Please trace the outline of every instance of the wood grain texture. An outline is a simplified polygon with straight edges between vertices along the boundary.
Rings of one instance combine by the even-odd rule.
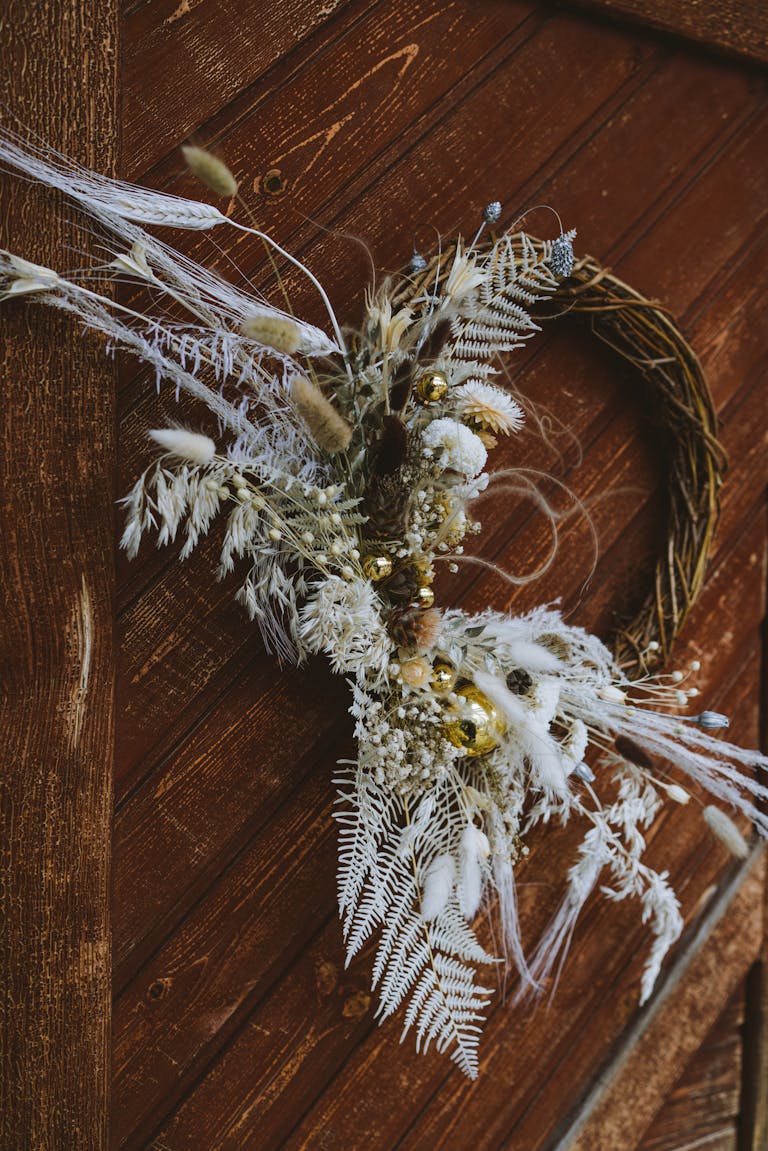
[[[691,38],[704,44],[748,57],[763,63],[768,62],[768,11],[760,0],[686,0],[683,4],[677,0],[575,0],[578,4],[622,17],[627,17],[660,30]]]
[[[708,1151],[738,1151],[743,1064],[743,1033],[748,996],[746,980],[741,983],[724,1010],[685,1070],[639,1144],[638,1151],[682,1151],[693,1143]]]
[[[229,601],[234,585],[212,586],[215,539],[184,566],[152,548],[119,569],[121,671],[115,902],[116,991],[114,1147],[180,1151],[297,1148],[447,1149],[542,1151],[602,1069],[635,1016],[644,937],[634,908],[589,905],[556,1002],[532,1018],[495,1000],[483,1046],[481,1079],[470,1086],[442,1060],[397,1047],[398,1022],[376,1029],[368,985],[370,955],[344,969],[334,898],[333,761],[351,751],[343,688],[317,662],[300,673],[277,671]],[[737,742],[756,741],[765,530],[759,484],[765,447],[754,431],[763,424],[765,256],[766,86],[755,72],[601,20],[500,0],[348,4],[262,66],[245,28],[228,67],[230,9],[218,0],[204,0],[190,10],[207,36],[206,73],[179,98],[194,62],[171,33],[156,60],[168,68],[169,120],[214,146],[230,161],[259,222],[321,275],[341,316],[355,320],[369,271],[366,253],[349,236],[364,240],[381,269],[396,267],[436,235],[471,230],[483,201],[497,196],[514,211],[546,200],[580,228],[580,242],[632,284],[668,303],[705,361],[733,461],[709,586],[681,642],[680,660],[701,659],[700,687],[708,703],[732,712]],[[664,464],[630,377],[581,329],[564,321],[511,363],[516,385],[578,437],[583,459],[565,433],[546,449],[532,430],[497,452],[494,465],[545,466],[586,501],[600,541],[600,565],[589,587],[583,586],[593,543],[583,516],[564,519],[557,568],[523,592],[468,567],[439,579],[439,602],[520,610],[559,594],[575,620],[607,632],[618,612],[631,612],[657,547]],[[724,854],[702,835],[695,804],[665,814],[651,835],[651,860],[672,874],[692,926],[728,872]],[[121,380],[122,488],[148,459],[145,429],[189,412],[133,368]],[[483,555],[529,571],[548,553],[549,531],[532,509],[497,499],[484,508]],[[548,916],[575,839],[568,831],[538,837],[520,880],[525,935],[532,941]],[[151,161],[150,183],[199,195],[181,166],[170,129],[157,150],[141,137],[146,78],[128,62],[125,106],[133,173]],[[262,251],[246,236],[227,248],[234,268],[203,235],[178,240],[186,252],[270,293],[274,285]],[[299,313],[321,321],[316,296],[289,270],[286,279]],[[654,1095],[657,1110],[685,1062],[683,1055]],[[135,36],[142,5],[126,9],[126,38]],[[280,171],[280,194],[270,196],[263,177]],[[209,75],[225,76],[219,98]]]
[[[672,970],[646,1015],[624,1036],[622,1048],[613,1058],[604,1079],[597,1083],[572,1128],[559,1136],[563,1151],[613,1151],[617,1148],[637,1148],[658,1109],[658,1100],[668,1095],[696,1049],[700,1046],[761,948],[763,935],[762,909],[765,878],[765,854],[761,846],[754,857],[735,875],[701,923],[696,936]],[[693,1142],[694,1131],[690,1128],[686,1135]]]
[[[2,689],[0,704],[2,855],[1,907],[2,1048],[0,1052],[0,1146],[11,1151],[59,1151],[63,1148],[99,1149],[107,1146],[110,996],[109,873],[111,819],[113,635],[114,373],[98,340],[84,339],[76,324],[34,306],[2,305],[3,454],[0,517],[4,614],[1,643]],[[117,6],[109,0],[68,4],[28,0],[4,5],[0,20],[3,66],[0,88],[4,121],[15,127],[9,108],[50,144],[82,162],[109,173],[117,162]],[[3,176],[1,244],[35,261],[66,269],[73,259],[69,247],[83,242],[60,198]]]

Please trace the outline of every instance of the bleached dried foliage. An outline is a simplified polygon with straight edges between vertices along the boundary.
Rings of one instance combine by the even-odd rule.
[[[373,975],[382,1019],[403,1008],[404,1032],[415,1030],[417,1047],[445,1049],[468,1076],[476,1075],[479,1034],[490,993],[476,977],[476,966],[501,962],[481,944],[470,923],[483,907],[497,914],[505,962],[519,974],[519,996],[550,988],[556,983],[582,907],[598,890],[610,900],[636,899],[652,940],[640,988],[645,1001],[684,920],[668,879],[644,862],[645,835],[663,802],[687,803],[690,789],[656,774],[654,760],[674,764],[677,775],[743,814],[768,835],[762,756],[721,742],[710,733],[728,722],[716,712],[680,715],[692,695],[678,672],[629,682],[598,639],[564,622],[558,611],[540,608],[522,617],[440,610],[431,604],[435,562],[457,556],[474,530],[473,503],[487,484],[486,462],[497,436],[517,431],[523,412],[496,376],[498,359],[535,334],[532,306],[549,296],[572,265],[572,232],[545,243],[511,232],[488,244],[460,243],[368,296],[363,324],[347,345],[321,282],[267,236],[205,205],[109,181],[7,134],[0,135],[0,162],[69,194],[99,225],[109,252],[106,264],[70,275],[0,252],[0,301],[27,298],[65,310],[153,367],[159,381],[198,400],[217,421],[216,435],[176,427],[150,433],[161,452],[126,496],[123,547],[135,557],[147,532],[186,558],[208,531],[219,530],[219,577],[241,569],[240,599],[279,659],[297,662],[318,651],[350,682],[358,753],[339,773],[339,904],[349,960],[378,932]],[[304,322],[192,262],[139,225],[202,228],[225,223],[252,232],[307,275],[326,305],[332,335]],[[580,820],[586,829],[552,921],[527,958],[516,894],[516,866],[535,827]],[[124,305],[91,286],[93,272],[149,288],[150,313]],[[192,150],[186,160],[210,188],[234,196],[237,184],[226,166]],[[738,828],[719,808],[707,807],[705,822],[730,851],[741,857],[748,848]]]

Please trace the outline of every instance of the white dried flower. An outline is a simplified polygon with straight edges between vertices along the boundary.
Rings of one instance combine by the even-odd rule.
[[[368,672],[377,681],[383,681],[387,677],[389,657],[392,645],[379,611],[378,598],[369,581],[362,579],[345,580],[333,575],[314,586],[314,592],[301,609],[299,616],[299,636],[311,652],[326,652],[334,671],[365,676]]]
[[[169,454],[181,460],[204,467],[212,461],[216,453],[216,446],[211,437],[182,428],[150,429],[149,436]]]
[[[480,438],[462,423],[449,418],[441,418],[433,421],[427,426],[423,434],[423,442],[426,448],[434,452],[441,466],[473,479],[482,471],[487,459],[487,451]]]
[[[518,430],[524,422],[524,413],[515,400],[504,391],[492,385],[478,381],[472,380],[454,391],[458,414],[464,419],[471,419],[483,428],[497,434],[509,434]]]
[[[479,268],[474,257],[464,254],[460,241],[456,246],[455,258],[445,284],[445,293],[454,303],[458,303],[475,294],[478,288],[482,286],[487,277],[487,272]]]
[[[400,666],[400,677],[405,685],[410,687],[419,688],[426,686],[430,682],[431,666],[428,661],[421,657],[413,657],[415,658],[404,659]]]

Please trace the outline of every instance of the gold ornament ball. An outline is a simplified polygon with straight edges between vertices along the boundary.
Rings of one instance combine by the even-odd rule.
[[[419,587],[416,593],[415,602],[417,606],[423,609],[431,608],[434,604],[435,600],[435,594],[431,587],[425,585]]]
[[[433,664],[431,676],[431,682],[434,692],[439,695],[448,693],[453,690],[456,680],[456,670],[448,661],[438,660]]]
[[[387,578],[392,574],[393,566],[391,559],[386,555],[371,555],[364,556],[362,563],[362,568],[365,576],[373,582],[377,582]]]
[[[416,390],[418,397],[423,404],[434,404],[439,402],[446,396],[449,387],[447,378],[441,371],[433,370],[422,375],[417,381]]]
[[[473,684],[467,684],[457,689],[458,701],[449,711],[449,718],[443,728],[446,736],[453,745],[463,750],[464,755],[468,757],[477,757],[488,753],[497,747],[506,730],[506,725],[498,710],[489,698]]]

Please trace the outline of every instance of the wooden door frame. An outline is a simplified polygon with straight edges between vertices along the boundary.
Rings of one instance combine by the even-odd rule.
[[[97,338],[85,338],[76,322],[49,309],[21,304],[3,305],[4,478],[0,502],[6,619],[2,632],[2,815],[3,859],[0,893],[3,1010],[0,1058],[0,1147],[21,1151],[90,1150],[107,1147],[111,981],[109,872],[113,775],[115,368]],[[13,113],[45,142],[98,171],[112,172],[118,161],[118,0],[11,0],[0,20],[4,68],[0,84],[0,116],[7,127],[17,127]],[[68,245],[83,246],[60,196],[3,175],[0,245],[42,264],[64,269],[74,261]]]

